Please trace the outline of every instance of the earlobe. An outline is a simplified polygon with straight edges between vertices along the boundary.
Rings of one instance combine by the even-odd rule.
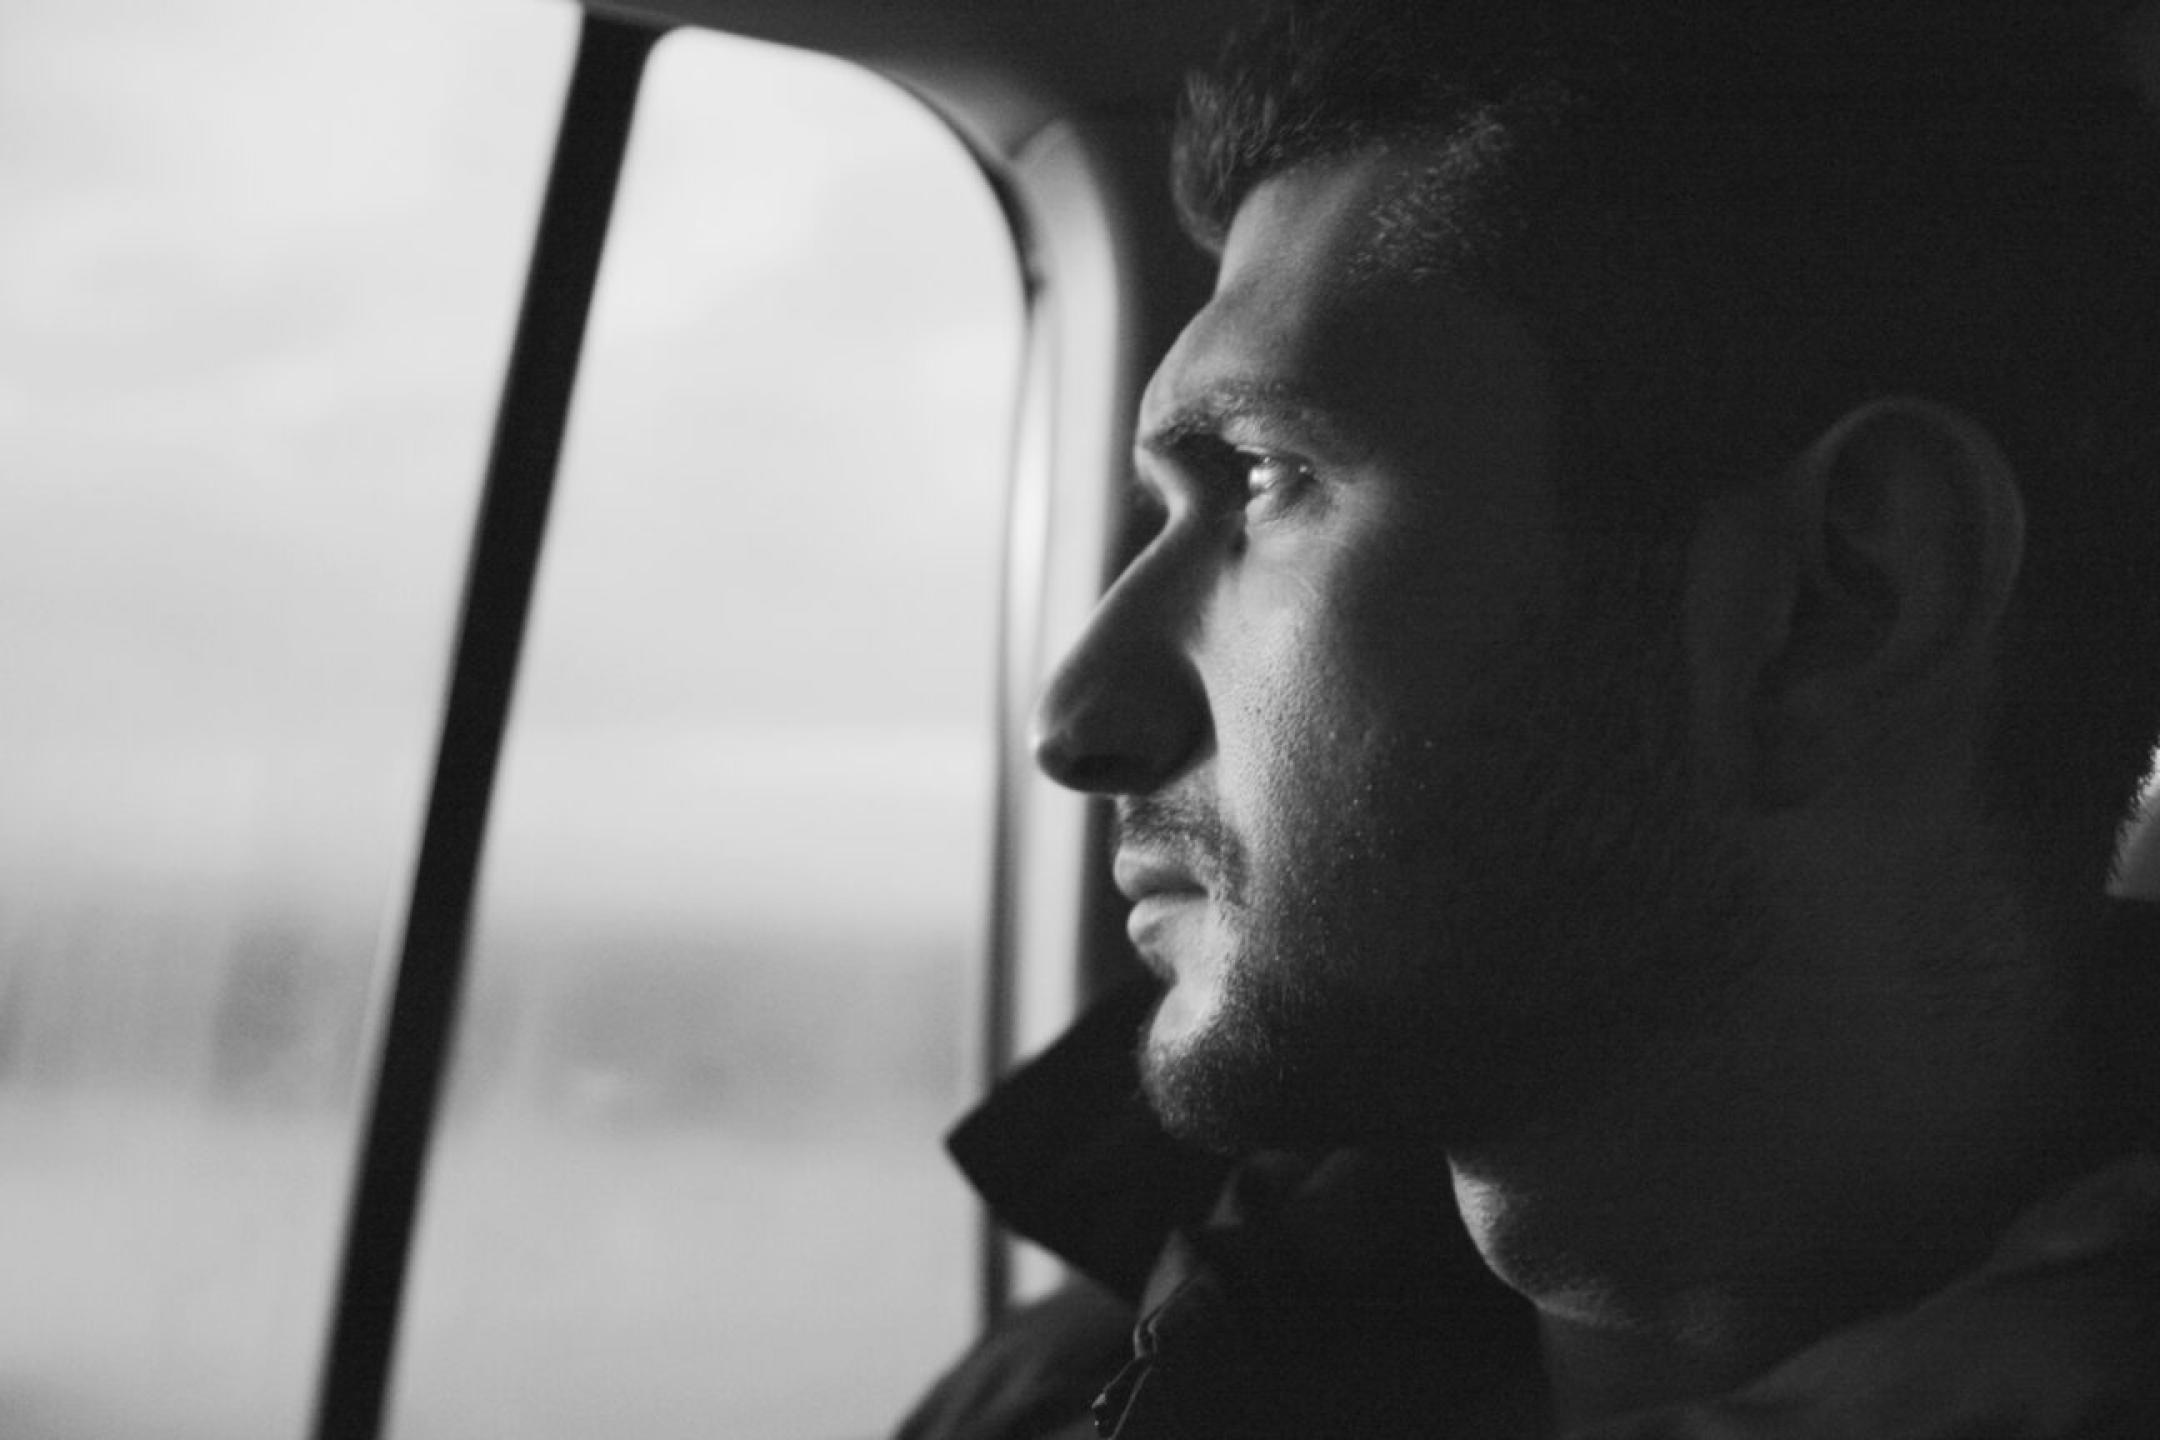
[[[1900,764],[1893,750],[1920,737],[1944,701],[1981,681],[2023,557],[2023,503],[2009,461],[1983,427],[1964,413],[1915,397],[1876,399],[1844,415],[1804,452],[1783,479],[1781,530],[1790,549],[1781,630],[1755,681],[1759,794],[1773,804],[1793,804],[1871,755]]]

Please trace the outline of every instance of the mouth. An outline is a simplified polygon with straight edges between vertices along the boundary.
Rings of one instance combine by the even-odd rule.
[[[1189,866],[1173,858],[1131,850],[1119,850],[1112,867],[1113,879],[1118,890],[1137,907],[1145,903],[1205,897],[1208,892]]]
[[[1194,906],[1208,900],[1209,892],[1188,866],[1168,857],[1121,849],[1113,865],[1113,877],[1118,889],[1132,902],[1126,929],[1139,957],[1158,978],[1168,982],[1175,978],[1171,953],[1180,948],[1176,942],[1180,919]]]

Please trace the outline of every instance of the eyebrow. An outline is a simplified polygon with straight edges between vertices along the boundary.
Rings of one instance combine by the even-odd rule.
[[[1220,440],[1224,431],[1237,422],[1258,420],[1298,432],[1323,449],[1337,455],[1364,447],[1353,444],[1338,410],[1319,401],[1309,391],[1280,381],[1225,381],[1212,386],[1176,408],[1140,438],[1139,449],[1154,455],[1172,455],[1200,440]]]

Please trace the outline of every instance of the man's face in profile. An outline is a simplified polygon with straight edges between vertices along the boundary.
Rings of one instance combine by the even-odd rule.
[[[1260,184],[1236,214],[1215,293],[1155,374],[1140,411],[1140,484],[1164,512],[1156,537],[1109,594],[1043,703],[1041,751],[1054,777],[1119,796],[1121,841],[1115,867],[1136,947],[1169,987],[1145,1039],[1143,1075],[1172,1128],[1225,1145],[1326,1142],[1406,1128],[1470,1137],[1523,1120],[1705,993],[1704,957],[1729,949],[1719,928],[1731,871],[1689,818],[1676,651],[1646,651],[1635,630],[1574,592],[1556,514],[1552,409],[1535,346],[1506,314],[1443,281],[1410,281],[1368,263],[1373,215],[1432,165],[1434,155],[1407,146],[1308,163]]]

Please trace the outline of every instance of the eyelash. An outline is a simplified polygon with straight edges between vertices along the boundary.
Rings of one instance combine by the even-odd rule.
[[[1267,510],[1276,513],[1297,503],[1304,491],[1316,478],[1310,463],[1291,455],[1269,451],[1239,449],[1233,452],[1236,460],[1244,469],[1247,491],[1246,508],[1249,514],[1255,505],[1264,502]],[[1284,472],[1283,476],[1266,485],[1257,484],[1256,477],[1264,467],[1278,467]]]
[[[1251,520],[1265,523],[1277,518],[1304,499],[1306,490],[1318,480],[1312,464],[1291,453],[1233,446],[1211,438],[1204,443],[1196,441],[1183,446],[1185,467],[1196,476],[1212,477],[1208,485],[1226,506],[1233,504]],[[1163,494],[1135,473],[1127,489],[1133,514],[1153,533],[1166,522],[1171,508]],[[1255,485],[1255,475],[1265,467],[1279,467],[1281,474],[1266,483]]]

